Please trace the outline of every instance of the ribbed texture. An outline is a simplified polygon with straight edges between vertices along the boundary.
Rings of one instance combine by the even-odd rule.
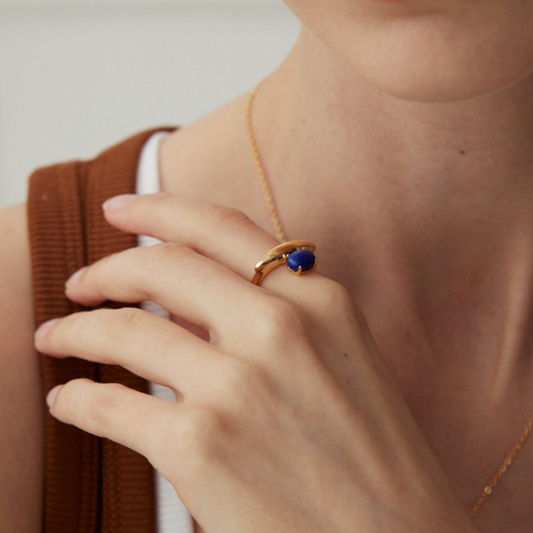
[[[146,140],[156,131],[174,128],[157,128],[136,135],[102,153],[92,161],[84,162],[77,161],[39,169],[31,175],[28,202],[28,219],[31,250],[35,318],[36,326],[51,319],[86,309],[69,301],[64,294],[64,282],[75,271],[108,255],[136,246],[136,236],[123,233],[110,226],[104,219],[101,206],[105,200],[115,195],[134,192],[139,155]],[[59,422],[47,413],[45,423],[45,463],[43,533],[156,533],[153,471],[146,459],[132,451],[107,440],[98,438]],[[77,378],[84,377],[103,382],[121,383],[136,390],[147,392],[147,382],[120,367],[100,365],[73,358],[62,361],[41,355],[43,382],[45,394],[56,385]]]

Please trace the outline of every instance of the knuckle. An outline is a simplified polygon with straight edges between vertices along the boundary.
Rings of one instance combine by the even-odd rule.
[[[354,309],[354,302],[349,290],[339,283],[329,279],[325,278],[321,280],[321,288],[317,293],[321,309],[331,312],[339,311],[343,313],[351,311]]]
[[[111,316],[107,316],[107,313],[102,315],[103,320],[109,337],[117,339],[128,338],[133,332],[143,325],[146,317],[145,312],[137,308],[129,307],[126,307],[111,311],[110,310]]]
[[[303,313],[294,303],[276,296],[268,296],[270,301],[262,302],[261,313],[255,316],[253,326],[253,328],[260,341],[271,343],[277,340],[285,342],[289,336],[298,335],[304,333],[306,329]]]
[[[86,342],[90,342],[93,337],[95,327],[94,314],[97,311],[85,311],[72,314],[65,317],[49,332],[49,341],[53,347],[60,350],[61,352],[75,350],[77,346]]]
[[[174,429],[177,434],[176,438],[186,450],[193,451],[196,457],[210,462],[216,455],[217,443],[221,441],[221,436],[225,431],[225,425],[222,414],[214,409],[204,408],[196,408],[180,420]]]
[[[78,421],[91,421],[96,418],[101,410],[100,402],[102,397],[95,395],[91,389],[95,384],[87,379],[76,379],[70,381],[65,384],[56,399],[54,406],[55,414],[59,415],[63,421],[75,424]]]
[[[78,399],[79,403],[77,407],[79,416],[85,426],[100,436],[105,435],[107,429],[112,424],[116,423],[117,415],[124,416],[124,411],[123,396],[117,392],[128,390],[126,386],[116,383],[94,383],[84,379],[87,383],[86,387],[82,388]]]
[[[216,387],[217,400],[228,406],[235,400],[240,404],[248,398],[252,398],[257,395],[259,391],[268,387],[267,372],[259,363],[246,359],[231,358],[226,364]]]
[[[223,229],[248,227],[253,224],[254,224],[249,217],[239,210],[231,207],[220,205],[213,205],[201,212],[200,219],[202,229],[211,233],[216,233]]]
[[[168,203],[170,202],[173,206],[173,203],[174,195],[168,192],[159,192],[154,194],[150,197],[153,202],[156,203]]]
[[[161,210],[165,211],[168,209],[175,209],[175,202],[174,204],[175,197],[172,193],[166,192],[160,192],[147,195],[140,195],[136,196],[134,201],[127,205],[129,208],[133,208],[139,215],[153,216],[153,211],[157,212]]]
[[[363,332],[367,324],[366,319],[362,311],[353,298],[349,290],[341,284],[330,279],[325,278],[320,281],[320,288],[317,289],[315,298],[316,308],[318,312],[317,316],[321,324],[330,329],[332,326],[337,327],[342,324],[347,326],[354,331]]]
[[[356,324],[360,327],[366,326],[366,318],[361,309],[354,300],[352,295],[348,289],[342,285],[334,281],[328,280],[331,287],[326,293],[327,300],[324,306],[331,316],[335,316],[344,319],[350,320],[350,324],[354,317],[356,320]]]
[[[153,271],[160,271],[161,265],[181,259],[185,256],[190,256],[193,252],[190,248],[182,244],[173,242],[163,242],[150,247],[141,249],[143,254],[142,263],[144,270]]]
[[[81,395],[80,402],[80,411],[85,420],[87,420],[91,426],[98,427],[105,427],[106,423],[109,419],[109,415],[115,411],[117,407],[117,397],[113,394],[109,385],[94,383],[92,393]]]

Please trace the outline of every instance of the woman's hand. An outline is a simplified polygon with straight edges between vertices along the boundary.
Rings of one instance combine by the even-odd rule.
[[[139,309],[101,310],[75,314],[43,326],[36,335],[37,350],[57,357],[74,356],[101,363],[118,364],[147,379],[174,389],[179,402],[168,402],[115,385],[76,380],[53,390],[48,399],[52,415],[91,433],[114,440],[141,453],[172,483],[184,503],[207,533],[274,532],[468,532],[475,531],[417,427],[401,395],[387,371],[362,314],[343,287],[316,272],[297,278],[278,268],[267,276],[260,288],[250,283],[257,258],[280,243],[238,211],[178,196],[161,194],[145,196],[123,196],[106,203],[106,219],[123,231],[154,236],[165,242],[150,248],[135,248],[106,258],[76,274],[67,285],[68,298],[91,307],[107,300],[126,302],[155,301],[180,320],[173,324]]]

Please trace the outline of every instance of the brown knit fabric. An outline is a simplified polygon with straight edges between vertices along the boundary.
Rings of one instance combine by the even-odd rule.
[[[64,294],[64,283],[73,272],[108,255],[137,245],[136,236],[123,233],[110,226],[103,217],[101,205],[106,199],[119,194],[134,192],[139,155],[144,144],[155,131],[171,130],[175,128],[158,128],[138,134],[107,150],[91,161],[76,161],[39,169],[31,175],[28,202],[28,217],[36,327],[48,320],[86,309],[68,300]],[[45,424],[45,472],[43,533],[156,533],[153,470],[147,460],[133,451],[105,439],[101,439],[59,422],[47,414]],[[62,360],[41,356],[44,392],[71,379],[85,377],[96,381],[121,383],[136,390],[147,392],[147,382],[120,367],[95,364],[74,358]]]

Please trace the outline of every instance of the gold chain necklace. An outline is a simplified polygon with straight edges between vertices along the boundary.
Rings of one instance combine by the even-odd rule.
[[[252,110],[256,94],[261,84],[261,82],[250,92],[246,110],[246,124],[249,143],[253,157],[261,183],[263,194],[268,206],[270,212],[271,218],[278,240],[283,243],[287,240],[284,234],[280,218],[275,206],[273,196],[267,178],[265,169],[260,156],[256,141],[252,124]],[[508,469],[522,448],[533,428],[533,417],[532,417],[523,432],[513,449],[508,455],[494,476],[488,484],[483,490],[479,498],[469,512],[469,515],[472,519],[476,514],[488,496],[492,494],[494,489],[501,478]]]
[[[261,183],[263,194],[268,206],[270,212],[271,218],[278,240],[282,243],[287,241],[283,231],[281,221],[275,206],[273,196],[270,189],[263,164],[258,150],[253,128],[252,123],[252,109],[256,94],[261,84],[260,83],[251,91],[248,100],[246,111],[246,122],[248,138],[254,160]]]

